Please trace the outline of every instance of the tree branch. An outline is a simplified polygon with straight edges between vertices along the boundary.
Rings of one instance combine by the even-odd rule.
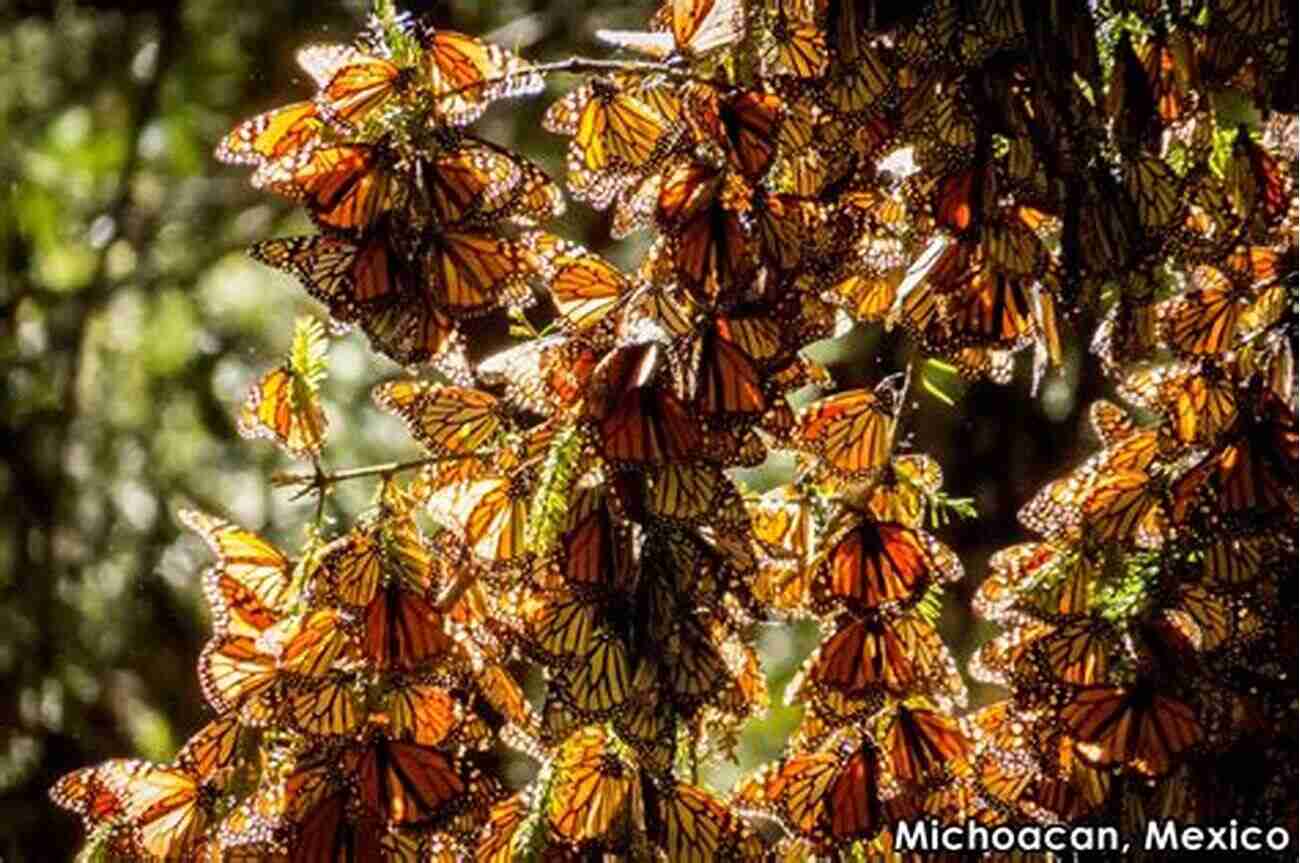
[[[337,483],[353,479],[378,476],[385,477],[398,473],[434,464],[488,457],[491,453],[474,452],[444,456],[428,457],[404,461],[397,461],[327,472],[318,466],[313,473],[279,473],[272,476],[271,481],[275,487],[303,487],[292,498],[297,500],[314,490],[322,494]]]

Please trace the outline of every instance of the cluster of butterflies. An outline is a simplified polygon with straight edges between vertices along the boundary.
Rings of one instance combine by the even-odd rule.
[[[170,765],[117,759],[67,775],[53,788],[54,801],[82,815],[94,846],[122,860],[460,860],[476,845],[479,826],[507,791],[494,774],[497,739],[536,734],[537,719],[499,653],[470,635],[482,626],[487,609],[476,585],[448,597],[456,565],[415,523],[409,499],[389,488],[377,508],[332,542],[314,539],[295,561],[264,539],[219,517],[183,510],[179,518],[202,536],[219,560],[203,577],[215,631],[198,660],[201,686],[217,717],[190,739]]]
[[[939,466],[926,455],[893,455],[886,444],[868,480],[801,482],[769,491],[750,501],[755,535],[770,554],[757,576],[756,591],[773,612],[786,617],[811,617],[821,621],[825,638],[787,688],[786,702],[804,706],[803,718],[779,761],[742,780],[734,798],[743,809],[787,824],[792,834],[779,851],[782,860],[832,855],[858,841],[889,849],[898,819],[951,816],[950,787],[970,770],[971,738],[953,716],[966,702],[965,686],[934,626],[942,586],[961,579],[964,571],[954,554],[925,531],[943,481]],[[815,405],[807,418],[818,420]]]
[[[1138,426],[1124,409],[1106,400],[1093,404],[1091,420],[1104,448],[1065,477],[1048,484],[1022,511],[1021,520],[1042,538],[996,553],[974,602],[977,612],[1004,625],[1005,632],[982,647],[970,665],[973,676],[1011,689],[1013,696],[976,714],[985,735],[974,783],[984,803],[1007,815],[1072,822],[1101,817],[1140,832],[1154,818],[1219,824],[1231,817],[1269,819],[1294,828],[1296,685],[1292,667],[1297,660],[1296,601],[1291,572],[1297,553],[1297,426],[1295,394],[1276,393],[1268,376],[1228,358],[1181,360],[1140,368],[1122,380],[1118,393],[1157,421]]]
[[[1295,598],[1276,575],[1296,554],[1294,155],[1294,10],[1242,0],[1033,4],[1016,0],[668,0],[645,32],[601,31],[601,39],[649,59],[611,64],[546,111],[544,128],[568,138],[567,185],[575,198],[611,212],[614,235],[653,230],[647,255],[631,274],[542,227],[565,207],[559,188],[537,166],[465,129],[493,100],[541,90],[542,74],[508,50],[405,20],[379,22],[354,45],[309,47],[298,56],[319,92],[243,122],[220,143],[218,159],[254,166],[253,184],[302,203],[321,233],[258,243],[252,256],[297,277],[339,328],[360,327],[378,353],[436,375],[381,383],[374,403],[401,420],[428,457],[410,480],[386,475],[373,508],[334,540],[313,534],[296,562],[254,535],[211,515],[184,514],[219,557],[204,583],[216,630],[198,663],[204,691],[217,716],[166,766],[119,759],[67,775],[52,794],[84,819],[97,847],[123,860],[804,860],[860,853],[889,858],[900,817],[988,823],[1248,812],[1281,818],[1287,780],[1249,785],[1255,766],[1295,748],[1293,659]],[[934,625],[943,586],[962,578],[962,565],[928,530],[944,505],[940,466],[897,441],[913,372],[844,392],[802,348],[866,322],[906,330],[917,349],[972,375],[1008,382],[1017,352],[1033,349],[1037,376],[1063,359],[1062,323],[1101,315],[1093,348],[1123,381],[1119,394],[1157,421],[1144,427],[1107,402],[1092,412],[1105,450],[1031,501],[1023,519],[1043,540],[998,555],[976,606],[1008,631],[979,652],[971,671],[1014,695],[961,719],[966,687]],[[754,646],[758,623],[773,617],[817,619],[825,637],[786,694],[805,714],[784,755],[723,796],[685,779],[703,761],[726,756],[769,698]],[[329,425],[320,403],[324,332],[303,327],[287,361],[255,382],[239,425],[319,467]],[[733,478],[777,450],[794,456],[792,482],[758,495]],[[509,320],[521,344],[478,358],[465,327],[487,316]],[[512,794],[499,778],[502,741],[542,763],[536,780]],[[1269,116],[1262,135],[1218,124],[1231,97]],[[540,669],[545,693],[527,699],[516,678],[525,664]]]
[[[542,82],[519,58],[504,49],[455,32],[421,28],[410,33],[401,53],[396,53],[374,32],[357,44],[314,46],[301,50],[297,61],[320,88],[314,98],[267,111],[240,124],[221,141],[215,155],[226,163],[255,165],[252,184],[301,203],[321,230],[319,235],[268,240],[250,250],[255,259],[297,275],[340,328],[360,326],[377,350],[405,365],[428,363],[460,378],[466,374],[462,322],[505,308],[528,305],[532,287],[545,277],[547,262],[531,227],[564,212],[561,190],[535,164],[464,130],[492,100],[539,90]]]

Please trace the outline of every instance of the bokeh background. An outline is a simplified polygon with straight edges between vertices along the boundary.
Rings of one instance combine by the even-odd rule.
[[[309,229],[286,204],[248,187],[245,172],[216,164],[212,146],[236,120],[309,92],[293,53],[303,44],[349,40],[367,14],[366,0],[233,3],[211,0],[7,2],[0,16],[0,861],[68,860],[79,837],[74,820],[48,803],[45,790],[63,772],[118,755],[165,759],[209,716],[195,677],[195,660],[209,631],[198,583],[209,556],[198,540],[182,532],[173,514],[181,505],[198,505],[292,545],[312,511],[269,483],[272,473],[290,467],[270,444],[239,439],[233,417],[247,385],[287,349],[295,316],[321,313],[292,280],[249,261],[241,251],[253,240]],[[940,530],[966,563],[967,579],[948,595],[941,631],[961,662],[992,632],[970,613],[969,599],[994,549],[1025,538],[1014,513],[1042,483],[1081,459],[1090,446],[1081,408],[1104,391],[1095,363],[1073,344],[1065,368],[1032,393],[1026,360],[1007,388],[933,377],[952,404],[916,388],[909,440],[942,462],[951,495],[974,497],[981,518]],[[447,27],[486,35],[535,59],[605,54],[591,37],[598,27],[638,27],[650,12],[650,2],[458,2],[404,4]],[[396,421],[370,407],[369,388],[401,372],[354,335],[336,341],[324,395],[333,431],[327,463],[338,468],[416,455]],[[543,98],[495,106],[479,125],[480,133],[530,156],[560,177],[564,142],[539,130],[541,111],[575,80],[560,77]],[[899,340],[864,327],[817,351],[845,386],[866,383],[899,366]],[[764,626],[760,642],[775,701],[817,638],[811,627]],[[751,725],[740,747],[740,764],[716,768],[708,778],[724,787],[737,772],[776,756],[799,711],[782,707]],[[645,238],[610,244],[606,217],[576,204],[555,229],[626,264],[636,260]],[[358,511],[371,490],[354,482],[332,501],[339,517]],[[972,687],[974,704],[995,697],[988,688]]]

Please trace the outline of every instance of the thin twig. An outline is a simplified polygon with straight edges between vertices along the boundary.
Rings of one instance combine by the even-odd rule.
[[[627,60],[608,60],[573,56],[564,60],[535,64],[526,64],[497,76],[488,77],[476,82],[448,90],[432,92],[432,98],[440,100],[491,87],[535,75],[542,77],[556,73],[583,74],[612,72],[639,75],[661,74],[672,79],[697,83],[717,89],[732,89],[730,84],[693,73],[689,68],[653,61]]]
[[[313,456],[312,462],[315,477],[318,482],[316,486],[317,494],[317,501],[314,520],[315,527],[318,532],[321,528],[323,519],[326,496],[326,490],[324,486],[319,483],[320,478],[325,476],[318,456]]]
[[[383,477],[433,464],[487,457],[491,453],[472,452],[459,454],[390,462],[347,469],[331,472],[323,472],[318,466],[314,473],[306,474],[277,474],[272,477],[272,484],[278,487],[303,486],[302,490],[295,495],[293,499],[298,499],[316,489],[322,493],[337,483],[353,479],[376,476]]]

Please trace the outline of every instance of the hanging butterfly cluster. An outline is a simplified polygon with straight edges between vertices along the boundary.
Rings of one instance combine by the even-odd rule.
[[[220,143],[216,157],[228,163],[257,165],[252,184],[303,203],[322,234],[264,241],[251,249],[253,258],[296,275],[340,327],[360,326],[376,350],[403,364],[429,363],[455,378],[468,379],[462,323],[498,309],[530,305],[533,287],[545,278],[546,262],[536,247],[540,236],[526,229],[560,214],[565,207],[559,188],[533,163],[463,130],[496,98],[539,91],[543,82],[520,59],[500,48],[451,31],[423,31],[390,41],[375,32],[356,45],[313,46],[298,53],[299,63],[320,88],[315,98],[275,109],[243,122]]]
[[[220,143],[218,158],[255,167],[252,183],[302,203],[321,233],[258,243],[252,256],[297,277],[338,327],[359,326],[379,353],[433,375],[381,383],[373,397],[426,451],[418,462],[387,466],[374,506],[332,540],[318,523],[296,563],[254,535],[209,515],[183,515],[220,557],[205,581],[217,631],[199,661],[204,692],[219,715],[168,766],[116,760],[65,776],[53,797],[85,819],[95,847],[124,860],[761,860],[890,853],[899,818],[998,823],[1171,813],[1284,815],[1286,780],[1221,789],[1224,752],[1244,771],[1294,749],[1294,597],[1277,574],[1296,554],[1294,156],[1294,12],[1281,4],[924,0],[903,6],[871,0],[669,0],[644,32],[602,31],[601,39],[649,59],[532,64],[480,40],[383,14],[355,45],[306,48],[298,57],[319,92],[243,122]],[[980,652],[973,670],[1014,694],[962,720],[966,689],[934,626],[943,585],[963,577],[958,559],[928,532],[948,503],[937,463],[896,441],[914,369],[846,392],[802,348],[863,323],[903,329],[917,349],[973,376],[1010,381],[1015,353],[1033,348],[1037,377],[1063,359],[1061,322],[1101,316],[1094,348],[1122,380],[1121,395],[1158,419],[1141,427],[1109,403],[1093,409],[1106,450],[1032,501],[1023,518],[1043,541],[998,555],[977,604],[1009,631]],[[541,227],[564,209],[560,189],[530,162],[466,130],[493,100],[540,91],[545,74],[593,73],[546,112],[544,128],[568,137],[567,184],[575,198],[611,212],[615,236],[651,228],[649,251],[631,274]],[[768,617],[817,619],[826,636],[789,691],[806,713],[784,756],[723,797],[695,781],[699,763],[727,755],[768,698],[754,646],[756,624]],[[324,472],[324,332],[301,324],[288,360],[254,384],[239,427],[313,463],[312,489],[373,472]],[[758,495],[733,476],[779,450],[795,457],[792,482]],[[500,779],[500,742],[541,762],[536,780],[512,795]],[[481,360],[466,332],[508,319],[522,343]],[[536,711],[513,676],[528,665],[545,680]],[[1233,98],[1268,121],[1219,126]]]
[[[199,659],[200,682],[216,718],[196,734],[169,766],[121,759],[71,773],[54,786],[55,801],[83,815],[95,846],[125,860],[335,859],[330,849],[350,848],[358,859],[459,859],[474,839],[492,804],[504,796],[489,749],[508,726],[524,735],[535,722],[517,684],[492,653],[464,634],[482,623],[483,606],[476,591],[465,592],[443,610],[437,599],[451,579],[450,566],[417,527],[405,501],[393,493],[338,540],[309,542],[303,558],[293,561],[264,539],[216,516],[182,510],[180,519],[204,538],[218,558],[203,582],[216,630]]]
[[[975,599],[975,610],[1006,628],[971,661],[974,677],[1009,688],[1013,696],[968,718],[977,743],[971,797],[990,822],[1112,823],[1137,836],[1149,822],[1295,824],[1296,603],[1291,572],[1296,556],[1296,132],[1294,83],[1274,76],[1294,61],[1272,52],[1294,49],[1294,12],[1270,16],[1261,4],[1135,4],[1117,11],[1149,14],[1142,19],[1121,16],[1102,34],[1111,66],[1098,116],[1126,195],[1081,185],[1078,241],[1062,235],[1062,262],[1078,261],[1084,290],[1117,294],[1092,342],[1123,399],[1154,422],[1139,423],[1113,402],[1092,405],[1093,427],[1104,449],[1044,489],[1021,511],[1021,521],[1042,539],[997,553]],[[1225,121],[1234,98],[1261,117],[1262,135]]]
[[[1066,823],[1101,817],[1139,836],[1148,821],[1171,818],[1193,823],[1287,823],[1294,820],[1296,688],[1295,600],[1297,425],[1293,384],[1280,394],[1246,351],[1212,358],[1182,359],[1138,369],[1121,382],[1120,394],[1158,420],[1140,427],[1117,405],[1103,400],[1092,405],[1093,424],[1105,448],[1068,475],[1048,485],[1021,513],[1021,520],[1043,538],[997,553],[976,598],[976,610],[1007,629],[981,649],[971,668],[976,677],[1011,688],[1013,699],[985,709],[973,720],[984,732],[975,781],[983,801],[1005,818],[1032,816]]]
[[[785,821],[795,834],[781,851],[784,860],[831,853],[862,840],[888,848],[898,819],[953,816],[949,788],[969,771],[970,740],[953,717],[966,698],[964,683],[933,625],[943,584],[963,577],[957,557],[923,529],[943,479],[938,465],[922,454],[894,456],[887,440],[876,454],[872,479],[845,484],[834,456],[820,461],[794,485],[777,488],[751,501],[756,536],[773,556],[759,576],[757,593],[780,614],[820,618],[827,636],[791,684],[788,700],[806,710],[783,758],[742,782],[736,798],[743,808]],[[844,393],[813,404],[801,419],[803,433],[829,420],[850,401],[873,403],[889,397],[888,391]]]

